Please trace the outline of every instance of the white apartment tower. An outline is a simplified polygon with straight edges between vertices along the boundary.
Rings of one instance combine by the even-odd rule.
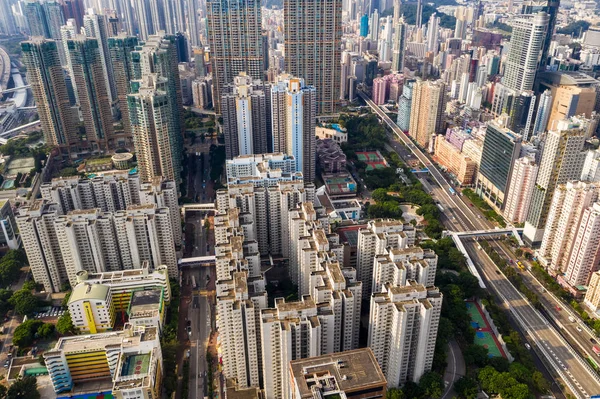
[[[35,281],[44,285],[44,289],[49,292],[59,292],[62,284],[69,282],[73,287],[76,283],[78,271],[83,271],[94,273],[141,268],[146,260],[152,268],[165,264],[172,278],[178,274],[176,255],[169,208],[158,208],[153,204],[131,206],[126,210],[114,212],[102,212],[98,209],[78,210],[72,211],[65,215],[59,215],[57,204],[41,200],[21,209],[20,215],[16,218]]]
[[[259,80],[255,80],[244,72],[240,72],[233,82],[223,87],[220,101],[223,120],[223,129],[225,137],[226,153],[226,159],[232,159],[240,155],[246,155],[267,153],[270,133],[270,118],[269,109],[270,99],[269,86],[264,84]]]
[[[595,272],[591,273],[590,279],[584,301],[584,304],[595,313],[597,314],[600,307],[600,271]]]
[[[442,295],[435,286],[427,288],[410,280],[407,286],[399,286],[387,283],[382,287],[382,292],[372,294],[371,303],[369,325],[368,346],[372,349],[388,383],[388,387],[398,387],[409,381],[417,382],[424,373],[431,370],[433,359],[442,303]]]
[[[505,198],[504,212],[504,216],[510,223],[522,223],[525,221],[529,207],[539,167],[535,162],[535,159],[531,157],[522,157],[517,160],[514,165],[509,186],[508,192]]]
[[[399,249],[406,248],[414,244],[415,238],[415,230],[411,225],[405,224],[399,221],[389,219],[387,220],[379,220],[369,221],[367,228],[360,229],[358,234],[357,253],[357,268],[358,278],[363,284],[363,298],[370,298],[373,283],[373,271],[375,256],[381,254],[385,254],[386,248]]]
[[[600,203],[596,202],[585,210],[581,218],[577,231],[565,274],[565,278],[571,286],[576,286],[587,285],[591,274],[599,269],[598,263],[600,255]]]
[[[438,258],[434,251],[414,246],[406,248],[392,248],[384,249],[383,253],[376,255],[374,260],[372,293],[377,293],[381,292],[385,284],[389,282],[395,285],[404,286],[408,280],[412,280],[427,287],[434,286]]]
[[[600,194],[600,185],[592,183],[576,182],[570,182],[565,185],[558,186],[554,193],[552,203],[549,210],[546,228],[539,251],[540,261],[552,270],[558,273],[566,272],[574,246],[577,241],[578,229],[585,211],[591,207],[598,199]]]
[[[585,144],[588,120],[573,117],[558,122],[556,129],[548,131],[544,138],[544,148],[528,213],[523,234],[525,241],[531,244],[538,244],[543,237],[545,227],[553,194],[557,186],[580,178],[585,156],[582,152]]]
[[[307,183],[314,181],[315,177],[316,157],[315,138],[317,107],[317,90],[312,86],[305,85],[304,79],[286,74],[279,76],[271,88],[272,126],[273,138],[273,151],[285,153],[294,157],[296,161],[296,171],[302,172]]]

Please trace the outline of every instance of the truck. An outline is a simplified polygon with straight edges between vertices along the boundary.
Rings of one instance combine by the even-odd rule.
[[[593,345],[592,348],[593,352],[597,355],[600,356],[600,347],[597,345]]]

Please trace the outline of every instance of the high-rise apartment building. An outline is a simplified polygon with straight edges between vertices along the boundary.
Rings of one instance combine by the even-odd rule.
[[[180,210],[178,199],[178,191],[176,182],[172,180],[166,180],[161,177],[156,177],[150,182],[141,184],[139,195],[140,200],[140,204],[154,204],[159,208],[168,208],[175,245],[178,247],[182,244],[182,232]]]
[[[507,195],[506,195],[503,215],[505,219],[512,223],[524,223],[528,212],[535,183],[539,167],[531,157],[522,157],[515,161]]]
[[[600,150],[596,149],[597,150],[588,150],[586,153],[585,160],[583,166],[581,175],[580,180],[590,182],[600,182]]]
[[[76,114],[71,107],[67,90],[64,73],[60,61],[57,42],[53,40],[48,40],[40,37],[36,37],[21,43],[21,47],[23,54],[23,61],[27,69],[27,75],[36,103],[37,110],[40,120],[46,143],[51,146],[57,146],[64,152],[68,152],[69,147],[77,143]]]
[[[413,79],[406,79],[403,86],[402,90],[402,94],[399,98],[398,103],[398,114],[397,123],[400,129],[405,132],[408,132],[410,127],[410,122],[413,92],[413,89],[416,81]]]
[[[305,79],[281,74],[271,88],[271,97],[273,148],[273,152],[282,152],[294,157],[297,163],[296,170],[302,172],[307,183],[313,182],[315,178],[316,158],[315,138],[318,92],[315,87],[305,85]]]
[[[406,27],[403,16],[400,16],[400,0],[394,0],[394,37],[392,55],[392,73],[402,73],[404,66],[404,55],[406,43]]]
[[[431,370],[433,359],[442,303],[442,295],[436,287],[427,287],[410,280],[406,286],[400,286],[385,283],[381,292],[373,294],[371,298],[369,325],[368,346],[372,349],[379,364],[386,378],[389,387],[398,387],[409,381],[418,382],[424,373]]]
[[[283,174],[281,179],[272,180],[271,186],[259,184],[253,176],[249,178],[255,181],[229,184],[227,189],[217,190],[216,196],[217,210],[226,210],[233,208],[239,208],[241,213],[247,214],[252,221],[251,232],[258,242],[260,252],[266,254],[286,254],[286,240],[290,236],[286,235],[289,210],[295,208],[302,202],[314,200],[314,188],[312,184],[306,187],[300,174]],[[269,181],[275,175],[266,176],[265,182]]]
[[[263,52],[262,29],[261,2],[257,0],[207,0],[206,4],[207,12],[208,37],[211,54],[212,71],[214,79],[214,95],[215,109],[217,113],[221,112],[221,101],[224,87],[232,83],[235,77],[244,72],[254,80],[263,80]]]
[[[409,132],[415,139],[420,146],[427,149],[432,142],[432,136],[437,133],[441,133],[441,123],[445,100],[445,85],[443,81],[429,81],[417,80],[414,85],[412,93],[412,99],[410,115],[410,123]]]
[[[106,212],[95,209],[70,211],[67,215],[59,215],[57,204],[41,200],[23,209],[16,220],[31,267],[34,280],[43,285],[47,292],[59,292],[64,283],[75,285],[77,273],[82,270],[93,272],[115,271],[140,268],[145,260],[152,266],[167,265],[170,277],[178,273],[171,220],[168,208],[158,208],[154,205],[140,205],[130,206],[126,211]]]
[[[339,104],[340,97],[341,69],[342,0],[284,0],[284,8],[285,68],[286,72],[294,76],[303,78],[308,86],[314,86],[316,90],[317,114],[331,114],[335,112]],[[305,175],[308,181],[312,181],[312,177]]]
[[[142,76],[142,80],[132,81],[132,91],[127,98],[134,144],[137,156],[139,173],[142,181],[147,182],[151,181],[158,176],[177,181],[180,179],[181,164],[181,134],[176,121],[180,114],[173,114],[174,108],[172,104],[175,100],[168,89],[169,79],[153,73]]]
[[[112,35],[110,31],[108,17],[107,15],[96,14],[94,10],[90,9],[84,17],[84,27],[85,35],[88,37],[97,39],[103,73],[108,94],[110,98],[110,105],[113,106],[116,102],[117,96],[113,68],[108,47],[108,38]]]
[[[532,245],[538,245],[542,239],[554,191],[557,186],[580,178],[585,156],[582,151],[586,138],[587,119],[572,118],[560,121],[555,129],[548,131],[544,141],[544,149],[541,160],[538,174],[523,234],[525,241]]]
[[[394,248],[384,249],[383,253],[376,255],[374,259],[372,293],[381,293],[385,283],[391,283],[392,285],[405,286],[408,280],[414,281],[427,287],[434,286],[438,257],[431,249],[423,249],[416,246],[405,248]]]
[[[548,219],[539,252],[541,263],[556,273],[561,273],[567,271],[573,249],[576,244],[578,232],[585,212],[598,200],[600,193],[600,186],[594,183],[577,182],[573,183],[569,182],[556,188],[548,212]]]
[[[581,218],[570,255],[564,278],[570,285],[575,287],[587,285],[593,272],[597,271],[599,267],[598,262],[600,258],[600,203],[596,202],[585,210]]]
[[[21,245],[21,240],[18,234],[17,226],[11,202],[10,200],[6,199],[0,201],[0,245],[5,246],[11,249],[18,249]]]
[[[111,99],[103,72],[103,63],[98,40],[94,38],[89,38],[79,35],[67,41],[68,54],[75,84],[77,88],[77,94],[80,112],[83,117],[86,134],[85,138],[90,149],[94,152],[105,152],[112,148],[114,143],[113,117],[111,111]]]
[[[295,302],[286,302],[284,298],[275,298],[275,308],[262,309],[261,314],[262,360],[263,368],[263,383],[266,399],[289,399],[290,376],[288,367],[290,361],[336,352],[333,347],[332,338],[339,334],[341,330],[336,322],[334,311],[327,307],[319,307],[312,298],[308,295]]]
[[[344,398],[356,398],[367,397],[373,399],[382,399],[386,398],[387,384],[385,378],[370,348],[362,348],[354,350],[324,355],[316,357],[295,360],[290,363],[290,399],[311,399],[329,396]],[[348,375],[352,375],[354,377],[349,380]]]
[[[372,292],[373,282],[373,268],[376,255],[385,254],[386,249],[403,249],[414,244],[416,234],[413,226],[394,220],[374,220],[369,222],[366,228],[360,229],[358,234],[357,255],[357,268],[358,278],[363,284],[363,298],[369,298]]]
[[[549,16],[544,11],[534,15],[520,15],[511,21],[513,29],[511,35],[510,48],[505,65],[505,70],[502,82],[508,88],[519,92],[532,90],[534,85],[535,77],[542,59],[542,53],[543,49],[549,22]]]
[[[264,279],[250,278],[245,270],[231,273],[231,278],[218,280],[217,285],[217,302],[218,326],[222,351],[223,367],[223,372],[227,378],[235,378],[239,388],[260,387],[262,357],[261,352],[260,327],[260,310],[267,308],[267,295],[264,289]]]
[[[107,43],[115,81],[115,90],[116,90],[118,113],[121,119],[126,140],[131,140],[132,136],[132,131],[127,102],[127,96],[130,92],[130,83],[133,78],[133,62],[131,55],[138,43],[137,37],[124,34],[114,37],[110,37]]]
[[[27,0],[24,5],[24,14],[27,20],[29,27],[30,36],[35,37],[42,36],[40,37],[50,38],[50,34],[45,13],[44,7],[42,3],[36,0]]]
[[[520,156],[522,137],[506,127],[499,120],[490,122],[487,128],[482,151],[478,177],[476,188],[477,193],[488,201],[492,206],[501,211],[504,205],[506,195],[508,194],[509,186],[511,180],[514,163]]]
[[[221,111],[223,118],[223,129],[225,138],[226,152],[227,159],[232,159],[240,155],[262,154],[269,152],[271,138],[270,91],[270,85],[265,85],[259,80],[255,80],[242,71],[233,81],[222,88]]]
[[[591,274],[590,279],[584,301],[584,304],[593,312],[597,314],[600,307],[600,271],[596,271]]]

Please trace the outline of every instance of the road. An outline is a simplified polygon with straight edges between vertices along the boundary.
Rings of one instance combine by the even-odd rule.
[[[489,284],[503,302],[508,303],[508,308],[534,342],[539,342],[539,350],[551,367],[577,397],[587,397],[600,393],[600,384],[597,374],[591,369],[583,358],[577,354],[562,337],[555,326],[551,324],[537,312],[504,275],[496,273],[496,268],[486,256],[482,257],[472,243],[465,242],[465,246],[474,263],[481,269]],[[444,209],[444,224],[454,231],[467,231],[492,229],[493,225],[479,214],[471,204],[466,203],[463,196],[449,194],[449,190],[451,186],[440,171],[426,154],[419,149],[401,129],[376,105],[362,92],[358,91],[359,95],[393,132],[399,140],[392,141],[392,146],[401,155],[398,146],[405,145],[417,159],[430,170],[430,176],[437,185],[429,185],[434,198]],[[567,324],[567,331],[576,330],[577,326]],[[543,298],[549,298],[549,292],[541,292],[539,296]],[[532,289],[537,286],[540,291],[539,284],[529,280]],[[580,346],[585,342],[579,338]],[[587,350],[582,354],[587,355]]]
[[[570,306],[559,299],[546,290],[539,282],[532,273],[527,270],[520,273],[525,282],[535,293],[549,315],[551,321],[564,337],[578,352],[584,356],[589,356],[597,362],[600,362],[597,355],[593,354],[592,347],[594,344],[593,340],[597,342],[597,337],[581,320],[579,316],[570,310]],[[499,254],[507,259],[512,259],[515,265],[517,260],[513,253],[507,249],[505,245],[494,241],[491,245]]]
[[[511,315],[524,327],[524,332],[530,342],[536,345],[538,350],[543,353],[553,369],[560,376],[562,381],[579,397],[587,397],[600,394],[600,380],[587,364],[583,361],[563,338],[552,324],[537,310],[529,302],[499,270],[483,250],[478,249],[478,244],[472,240],[463,240],[464,245],[471,258],[479,267],[482,272],[488,286],[494,290],[502,306],[510,311]]]
[[[452,398],[457,396],[453,389],[453,384],[459,379],[464,376],[466,372],[466,368],[463,355],[457,342],[453,339],[448,344],[448,354],[447,359],[448,363],[444,375],[444,382],[447,388],[440,399]]]

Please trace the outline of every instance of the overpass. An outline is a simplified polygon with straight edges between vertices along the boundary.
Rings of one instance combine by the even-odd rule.
[[[209,267],[215,265],[215,259],[216,259],[214,255],[210,256],[204,256],[198,257],[182,258],[178,260],[178,267],[181,271],[182,268]]]
[[[32,86],[28,85],[24,85],[17,87],[0,91],[0,95],[2,95],[8,93],[16,92],[20,90],[27,89],[28,89]]]

